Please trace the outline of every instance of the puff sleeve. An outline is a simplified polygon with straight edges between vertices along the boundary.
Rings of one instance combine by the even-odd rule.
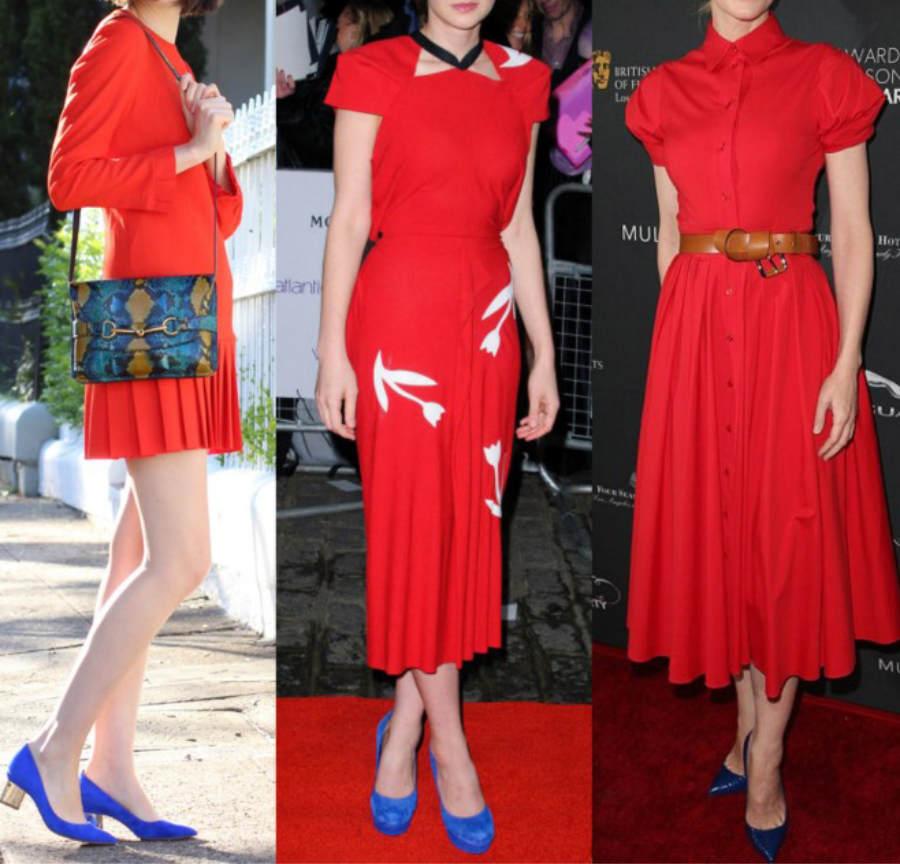
[[[353,49],[338,55],[335,72],[325,98],[325,103],[337,108],[384,116],[388,110],[399,88],[396,81],[385,68],[385,64],[371,48],[380,44],[376,42],[369,45]]]
[[[167,212],[174,199],[176,176],[174,146],[166,146],[138,153],[123,153],[117,148],[116,131],[131,106],[140,86],[140,58],[146,56],[145,36],[138,27],[120,17],[108,17],[98,26],[71,70],[65,100],[52,147],[47,180],[48,193],[54,207],[63,210],[92,206]]]
[[[626,106],[625,117],[626,126],[631,133],[640,140],[646,149],[654,165],[665,166],[665,152],[661,113],[663,80],[661,70],[657,67],[647,74],[630,97]]]
[[[535,58],[531,58],[524,65],[522,69],[522,80],[518,89],[519,99],[524,118],[529,125],[547,120],[550,115],[549,105],[551,77],[552,71],[548,65]]]
[[[880,87],[868,76],[851,56],[833,46],[823,46],[824,52],[819,71],[817,108],[819,138],[825,153],[837,152],[866,141],[873,135],[875,122],[885,101],[885,97]]]

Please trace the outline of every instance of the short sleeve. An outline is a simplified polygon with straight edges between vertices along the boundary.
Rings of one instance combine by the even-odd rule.
[[[881,89],[862,69],[850,55],[832,46],[822,46],[825,50],[820,67],[818,86],[818,127],[821,144],[826,153],[836,152],[866,141],[873,135],[875,122],[885,102],[885,97]]]
[[[665,166],[665,151],[662,127],[661,107],[662,103],[662,74],[659,67],[648,73],[630,97],[626,106],[625,120],[628,130],[643,143],[654,165]]]
[[[385,69],[384,58],[378,56],[378,52],[371,51],[368,45],[339,54],[337,58],[336,69],[324,101],[331,107],[384,116],[388,110],[398,90],[398,84],[392,75]],[[372,47],[381,45],[381,42],[371,43]]]
[[[523,80],[519,89],[520,101],[525,119],[529,125],[547,120],[550,115],[549,105],[551,77],[552,71],[548,65],[532,57],[526,64],[524,68],[528,69],[529,74],[523,76]]]

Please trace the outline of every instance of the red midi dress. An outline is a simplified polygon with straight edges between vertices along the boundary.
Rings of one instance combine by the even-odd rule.
[[[820,435],[812,433],[820,388],[835,362],[840,328],[835,300],[820,264],[810,255],[791,255],[786,273],[763,280],[753,262],[734,262],[719,254],[678,254],[665,274],[657,309],[640,435],[628,610],[629,656],[637,661],[669,656],[671,681],[686,682],[703,675],[709,687],[724,686],[750,662],[766,675],[768,696],[776,698],[787,678],[845,677],[855,667],[855,638],[888,644],[900,639],[900,597],[871,406],[863,372],[859,377],[859,409],[854,439],[830,462],[816,455],[830,431],[830,417]],[[826,155],[867,141],[885,97],[849,55],[827,45],[804,43],[788,38],[771,15],[759,28],[732,44],[710,28],[701,48],[651,71],[629,100],[626,125],[644,143],[655,165],[664,166],[677,189],[680,232],[705,233],[724,228],[803,233],[813,228],[813,190]]]
[[[104,279],[206,274],[212,269],[212,199],[214,180],[203,164],[176,174],[174,148],[191,138],[182,110],[178,83],[129,11],[117,10],[102,19],[71,70],[67,93],[51,154],[47,185],[52,204],[60,210],[88,207],[103,207],[105,219]],[[240,223],[243,199],[230,157],[225,158],[230,191],[221,186],[217,189],[218,261],[216,276],[218,319],[218,372],[205,378],[139,380],[85,385],[84,442],[86,458],[146,457],[169,452],[204,448],[213,454],[242,449],[232,317],[232,279],[224,243]],[[191,70],[174,44],[155,35],[157,43],[180,74]]]
[[[326,100],[332,107],[381,116],[372,158],[371,250],[364,258],[354,287],[346,328],[347,350],[358,380],[357,437],[367,536],[367,657],[369,665],[397,675],[412,667],[431,672],[446,662],[457,665],[501,643],[501,494],[509,470],[520,362],[510,265],[499,234],[511,219],[523,181],[533,125],[548,116],[549,67],[525,55],[487,41],[483,45],[499,76],[499,81],[469,69],[450,68],[435,74],[415,76],[421,46],[404,34],[342,53]]]

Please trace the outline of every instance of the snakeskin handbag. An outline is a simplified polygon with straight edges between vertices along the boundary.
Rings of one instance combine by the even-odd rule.
[[[216,372],[218,359],[216,274],[217,244],[216,187],[214,183],[212,205],[213,237],[212,272],[208,274],[80,281],[75,276],[80,210],[74,210],[68,277],[73,316],[72,329],[72,377],[83,382],[101,383],[147,379],[207,377]],[[179,81],[181,77],[141,22],[141,26],[153,46]],[[217,168],[214,155],[214,177]]]

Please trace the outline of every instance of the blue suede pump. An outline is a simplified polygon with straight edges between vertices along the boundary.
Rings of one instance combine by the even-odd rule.
[[[708,795],[712,797],[722,796],[745,792],[747,787],[747,783],[746,776],[732,771],[723,763],[708,790]]]
[[[60,818],[51,807],[36,763],[30,749],[26,743],[14,756],[7,770],[7,784],[0,798],[0,802],[18,810],[26,793],[32,799],[46,826],[51,832],[71,840],[87,844],[112,845],[117,842],[114,836],[102,830],[90,822],[78,823],[69,822]]]
[[[781,825],[771,829],[758,829],[745,822],[746,831],[751,842],[758,852],[771,864],[776,861],[777,855],[786,838],[788,827],[787,808],[785,814],[785,821]],[[750,737],[751,732],[745,739],[744,748],[744,758],[745,772],[747,772],[749,764],[748,758]]]
[[[375,828],[382,833],[391,836],[401,835],[408,830],[417,806],[417,787],[410,795],[398,798],[385,796],[373,790],[370,797],[370,807]],[[383,740],[393,712],[389,711],[379,722],[376,732],[376,773],[380,762]]]
[[[452,814],[444,807],[438,787],[438,794],[442,819],[448,836],[452,843],[460,850],[472,854],[482,854],[488,850],[495,836],[495,828],[491,810],[486,806],[478,813],[470,817],[459,817]],[[429,754],[431,767],[436,787],[438,786],[436,761],[433,754]]]
[[[82,772],[80,784],[83,806],[86,813],[97,818],[98,825],[102,825],[102,817],[107,816],[121,823],[142,841],[163,840],[180,840],[192,837],[197,834],[195,829],[163,820],[147,821],[140,819],[119,803]]]

